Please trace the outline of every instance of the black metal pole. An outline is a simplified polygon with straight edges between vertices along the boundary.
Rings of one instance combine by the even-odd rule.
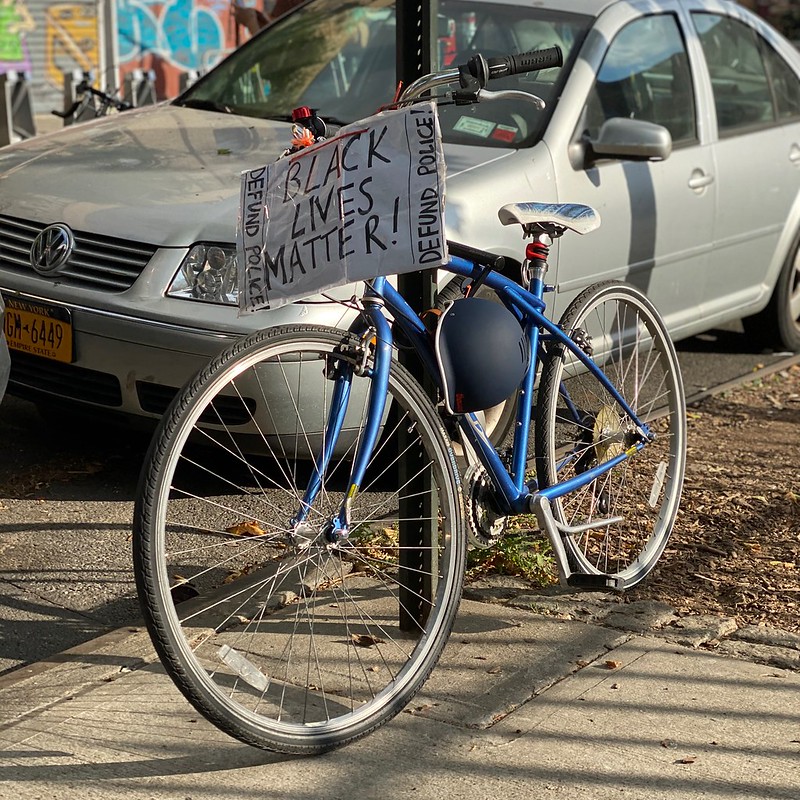
[[[400,426],[399,452],[404,454],[398,466],[399,485],[402,489],[399,503],[400,585],[400,627],[412,632],[425,622],[434,593],[433,574],[435,568],[435,551],[438,527],[435,501],[433,496],[430,469],[425,467],[422,448],[408,448],[407,426]],[[437,2],[397,0],[397,79],[405,86],[432,70],[436,41]],[[433,306],[435,271],[425,270],[398,276],[398,287],[403,296],[418,313]],[[432,386],[419,361],[405,350],[400,350],[399,359],[431,394]]]
[[[432,71],[437,42],[436,33],[437,7],[438,3],[434,0],[425,1],[396,0],[397,24],[397,61],[396,66],[397,80],[406,86],[418,78]],[[431,269],[399,275],[399,289],[407,301],[419,312],[426,310],[432,306],[435,274]]]

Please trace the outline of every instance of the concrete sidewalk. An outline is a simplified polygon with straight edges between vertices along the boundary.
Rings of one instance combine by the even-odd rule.
[[[270,754],[242,745],[216,730],[189,707],[152,656],[145,631],[135,628],[122,629],[50,660],[0,677],[0,796],[10,798],[176,798],[295,798],[306,800],[393,798],[672,798],[776,798],[798,800],[800,790],[800,637],[774,632],[772,641],[756,642],[758,630],[737,639],[729,622],[712,618],[680,620],[659,604],[619,605],[602,596],[549,598],[517,597],[513,606],[466,600],[445,655],[422,693],[407,711],[362,741],[318,758],[304,759]],[[794,666],[790,669],[733,657],[734,653]],[[718,652],[691,647],[704,637]]]

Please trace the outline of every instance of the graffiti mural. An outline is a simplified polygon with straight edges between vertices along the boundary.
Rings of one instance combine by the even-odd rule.
[[[204,71],[219,61],[233,45],[234,32],[229,0],[117,0],[117,23],[120,66],[123,72],[133,69],[155,70],[160,94],[175,95],[180,74],[189,71]]]
[[[0,73],[12,71],[26,73],[29,80],[37,114],[49,114],[51,109],[62,107],[66,77],[78,72],[92,73],[98,88],[122,92],[129,75],[137,70],[145,73],[147,80],[154,74],[156,94],[159,100],[176,96],[182,87],[182,80],[186,73],[202,73],[216,64],[248,34],[235,26],[230,3],[261,7],[271,0],[0,0]],[[108,30],[105,26],[112,8],[116,15],[116,64],[110,64],[111,52],[105,40]]]
[[[36,29],[35,23],[25,3],[20,0],[0,0],[0,73],[12,70],[20,72],[29,72],[32,66],[26,40],[26,34]]]
[[[95,4],[66,3],[50,5],[45,9],[45,78],[53,85],[59,87],[63,84],[63,73],[77,69],[87,72],[97,69],[99,61],[99,38],[97,13]]]

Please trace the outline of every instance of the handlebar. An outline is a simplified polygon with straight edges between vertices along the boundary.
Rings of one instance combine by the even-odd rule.
[[[488,81],[505,76],[558,67],[563,64],[563,55],[559,46],[488,59],[478,53],[472,56],[465,64],[449,68],[420,77],[403,90],[395,102],[383,108],[395,108],[415,102],[424,94],[437,87],[456,85],[460,87],[449,93],[456,105],[478,103],[482,98],[490,100],[500,99],[533,103],[540,110],[545,108],[545,101],[532,93],[517,89],[490,91],[485,88]],[[316,115],[316,110],[301,105],[292,112],[292,121],[301,132],[305,128],[312,141],[320,141],[324,133],[324,123]],[[280,157],[294,153],[310,144],[298,137]],[[310,129],[308,122],[315,118],[322,126],[323,133]],[[441,101],[442,97],[432,99]]]
[[[408,102],[439,86],[458,84],[460,88],[453,92],[456,103],[468,103],[477,102],[480,91],[485,88],[488,82],[501,77],[563,66],[563,54],[559,46],[549,48],[487,59],[477,53],[470,58],[466,64],[426,75],[411,83],[401,94],[399,103]]]
[[[525,53],[488,59],[489,78],[493,79],[505,75],[511,75],[563,66],[563,55],[560,47],[554,46],[547,49],[531,51]]]

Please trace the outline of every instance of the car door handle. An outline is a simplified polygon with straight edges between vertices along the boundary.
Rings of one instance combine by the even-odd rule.
[[[714,182],[714,176],[706,173],[699,169],[693,171],[688,183],[689,188],[696,191],[704,188]]]
[[[791,146],[790,151],[789,158],[793,165],[800,165],[800,146],[796,143]]]

